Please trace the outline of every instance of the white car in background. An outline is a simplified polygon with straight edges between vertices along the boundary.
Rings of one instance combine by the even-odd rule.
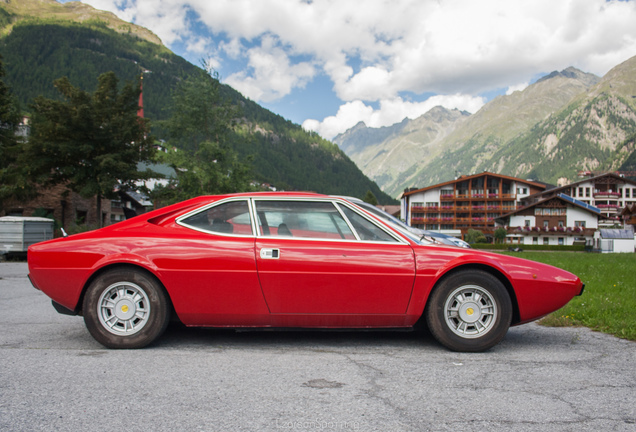
[[[467,248],[471,247],[467,242],[452,236],[441,233],[415,228],[408,225],[399,219],[373,205],[354,197],[344,197],[348,200],[363,208],[363,209],[384,220],[400,228],[418,236],[422,239],[431,239],[436,242],[449,245]]]

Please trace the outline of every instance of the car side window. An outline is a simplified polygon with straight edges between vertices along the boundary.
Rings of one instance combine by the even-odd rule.
[[[347,207],[341,206],[343,211],[353,226],[361,240],[369,241],[392,242],[398,242],[396,239],[374,224],[370,221],[360,215]]]
[[[263,236],[278,237],[355,240],[355,236],[340,213],[331,202],[293,201],[277,201],[263,200],[256,202],[256,209],[259,234]]]
[[[240,201],[232,201],[214,206],[181,220],[180,223],[189,227],[214,233],[245,235],[253,235],[252,230],[248,204],[246,200]]]

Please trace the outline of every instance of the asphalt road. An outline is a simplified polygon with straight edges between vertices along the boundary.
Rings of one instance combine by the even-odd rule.
[[[438,345],[428,334],[396,332],[244,332],[193,329],[171,326],[159,343],[143,350],[119,351],[105,349],[90,337],[81,318],[56,314],[47,297],[29,285],[25,263],[0,263],[0,431],[92,431],[96,430],[165,431],[278,431],[283,430],[358,431],[636,431],[636,344],[580,328],[553,329],[531,324],[511,329],[503,342],[487,353],[463,354],[450,352]]]

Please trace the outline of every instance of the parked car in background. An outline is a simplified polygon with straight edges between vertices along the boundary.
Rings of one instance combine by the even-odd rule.
[[[90,334],[100,343],[109,348],[139,348],[154,342],[167,327],[172,314],[186,326],[200,327],[247,328],[410,328],[422,318],[436,339],[453,351],[484,351],[498,344],[510,326],[535,320],[565,305],[571,298],[582,293],[583,285],[577,276],[554,267],[513,257],[446,245],[393,224],[349,199],[309,193],[257,193],[199,197],[159,209],[104,228],[32,245],[28,251],[29,276],[34,286],[50,297],[57,312],[82,316]]]

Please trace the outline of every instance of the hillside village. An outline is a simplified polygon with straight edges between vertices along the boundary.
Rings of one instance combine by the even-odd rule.
[[[461,176],[454,180],[421,188],[406,189],[402,195],[400,215],[410,226],[464,238],[472,231],[477,231],[488,236],[492,242],[499,233],[499,240],[513,248],[534,247],[548,249],[554,247],[579,245],[588,249],[609,252],[634,252],[634,228],[636,220],[636,182],[615,173],[607,173],[596,175],[581,173],[582,178],[573,183],[559,186],[487,172],[470,176]]]

